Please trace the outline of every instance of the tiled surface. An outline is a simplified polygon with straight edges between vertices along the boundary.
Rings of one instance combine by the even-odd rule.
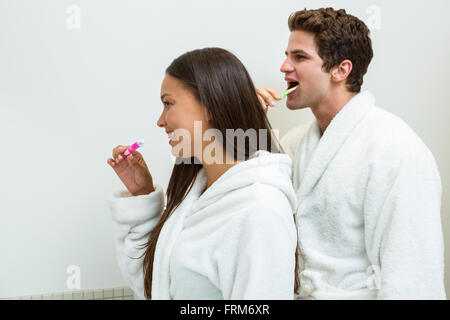
[[[134,295],[132,290],[128,287],[117,287],[115,288],[107,288],[103,289],[87,290],[71,291],[48,294],[27,296],[13,297],[0,300],[133,300]]]

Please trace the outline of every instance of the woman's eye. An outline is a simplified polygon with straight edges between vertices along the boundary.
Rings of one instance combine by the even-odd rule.
[[[163,102],[163,103],[165,107],[168,107],[172,104],[170,102],[166,101]]]

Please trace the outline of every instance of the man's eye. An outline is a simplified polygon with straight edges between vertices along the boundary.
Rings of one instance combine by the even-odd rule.
[[[297,55],[296,58],[298,60],[305,58],[305,57],[301,55]]]
[[[167,107],[171,105],[171,103],[167,101],[164,101],[163,103],[165,107]]]

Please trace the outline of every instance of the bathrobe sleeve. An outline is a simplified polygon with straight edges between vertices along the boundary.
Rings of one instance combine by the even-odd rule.
[[[370,175],[367,186],[364,206],[365,228],[365,239],[368,255],[372,265],[367,271],[370,276],[368,280],[368,287],[372,289],[378,289],[378,299],[445,299],[444,278],[444,251],[440,212],[441,202],[441,183],[440,178],[433,155],[424,145],[417,143],[403,146],[399,156],[394,156],[400,151],[394,150],[383,155],[384,159],[372,165]]]
[[[141,257],[146,250],[138,248],[147,242],[149,234],[159,220],[164,208],[164,194],[161,186],[155,185],[155,191],[147,195],[132,196],[128,191],[122,191],[114,195],[108,202],[112,215],[113,220],[118,224],[119,230],[116,235],[116,249],[118,262],[120,270],[126,281],[135,294],[135,299],[145,299],[144,290],[143,267],[143,257]]]
[[[217,264],[218,268],[219,284],[224,299],[248,300],[255,299],[279,299],[290,300],[294,298],[295,254],[297,241],[295,224],[291,208],[284,196],[274,197],[275,205],[269,205],[271,195],[266,193],[265,200],[261,200],[257,206],[246,212],[238,212],[230,223],[228,232],[223,240],[219,251]],[[276,193],[280,191],[272,188],[266,192]]]

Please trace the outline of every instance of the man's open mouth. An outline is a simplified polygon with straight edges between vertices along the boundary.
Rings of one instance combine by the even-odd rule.
[[[288,86],[287,90],[288,90],[300,84],[298,83],[300,82],[292,81],[288,81]]]

